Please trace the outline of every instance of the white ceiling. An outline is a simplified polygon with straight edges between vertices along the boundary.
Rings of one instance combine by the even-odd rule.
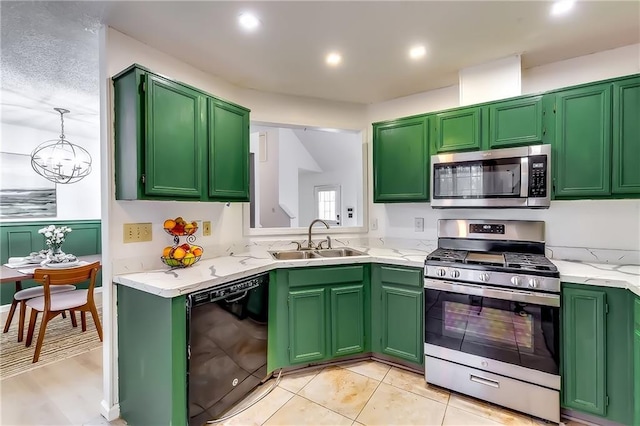
[[[133,2],[109,3],[102,16],[103,22],[134,38],[239,86],[264,91],[361,103],[373,103],[455,84],[460,69],[516,54],[521,54],[523,67],[527,68],[640,42],[640,1],[578,1],[570,14],[560,17],[550,17],[551,2],[541,1],[305,1],[283,2],[205,1]],[[245,33],[237,26],[237,16],[243,11],[253,11],[262,21],[261,29],[253,33]],[[427,45],[427,57],[415,63],[408,59],[408,48],[417,42]],[[323,58],[331,50],[339,50],[344,61],[338,68],[328,68]]]
[[[97,27],[103,23],[203,70],[243,87],[265,91],[360,103],[371,103],[391,99],[457,83],[459,69],[519,53],[525,68],[640,42],[640,1],[578,1],[572,14],[554,20],[549,14],[550,2],[536,1],[387,1],[294,1],[290,2],[196,1],[1,1],[0,50],[2,62],[2,121],[24,125],[24,109],[47,109],[47,118],[40,123],[48,128],[58,120],[55,106],[72,109],[69,119],[97,120],[99,103]],[[236,18],[241,11],[254,11],[263,22],[259,31],[249,34],[239,29]],[[418,62],[410,62],[406,52],[414,42],[427,44],[427,57]],[[339,50],[345,59],[341,66],[331,70],[324,63],[324,56],[331,49]]]

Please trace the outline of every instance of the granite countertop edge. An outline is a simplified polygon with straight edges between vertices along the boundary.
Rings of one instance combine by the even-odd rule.
[[[420,268],[424,267],[424,259],[430,251],[358,247],[352,247],[361,251],[366,255],[334,258],[289,260],[275,260],[264,250],[205,259],[188,268],[180,269],[161,269],[142,272],[115,275],[112,279],[114,283],[133,288],[162,297],[171,298],[215,287],[235,280],[281,268],[288,268],[373,263],[387,264]],[[558,268],[562,282],[627,289],[640,297],[640,266],[591,263],[550,259]]]

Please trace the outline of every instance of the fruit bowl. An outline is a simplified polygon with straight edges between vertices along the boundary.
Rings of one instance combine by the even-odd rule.
[[[166,232],[173,236],[189,236],[194,234],[198,230],[197,222],[187,222],[180,217],[175,218],[177,219],[168,219],[164,221],[163,228]]]
[[[185,262],[185,259],[180,260],[170,257],[166,257],[162,256],[161,259],[163,263],[172,268],[184,268],[189,267],[196,263],[200,260],[200,256],[191,258]]]
[[[203,252],[202,246],[185,243],[184,244],[173,246],[166,246],[163,252],[161,259],[164,264],[173,268],[183,268],[191,266],[199,261]]]

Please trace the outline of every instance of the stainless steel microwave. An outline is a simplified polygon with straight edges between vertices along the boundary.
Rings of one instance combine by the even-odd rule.
[[[430,184],[431,204],[432,208],[548,208],[550,204],[551,160],[551,145],[537,145],[522,147],[497,149],[486,151],[431,155],[431,180]]]

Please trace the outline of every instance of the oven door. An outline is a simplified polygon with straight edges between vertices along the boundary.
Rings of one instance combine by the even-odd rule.
[[[555,388],[559,377],[559,337],[560,295],[516,290],[424,278],[425,354],[472,366],[532,382],[539,382],[540,375],[530,375],[531,370],[548,374],[548,379],[539,384]]]

